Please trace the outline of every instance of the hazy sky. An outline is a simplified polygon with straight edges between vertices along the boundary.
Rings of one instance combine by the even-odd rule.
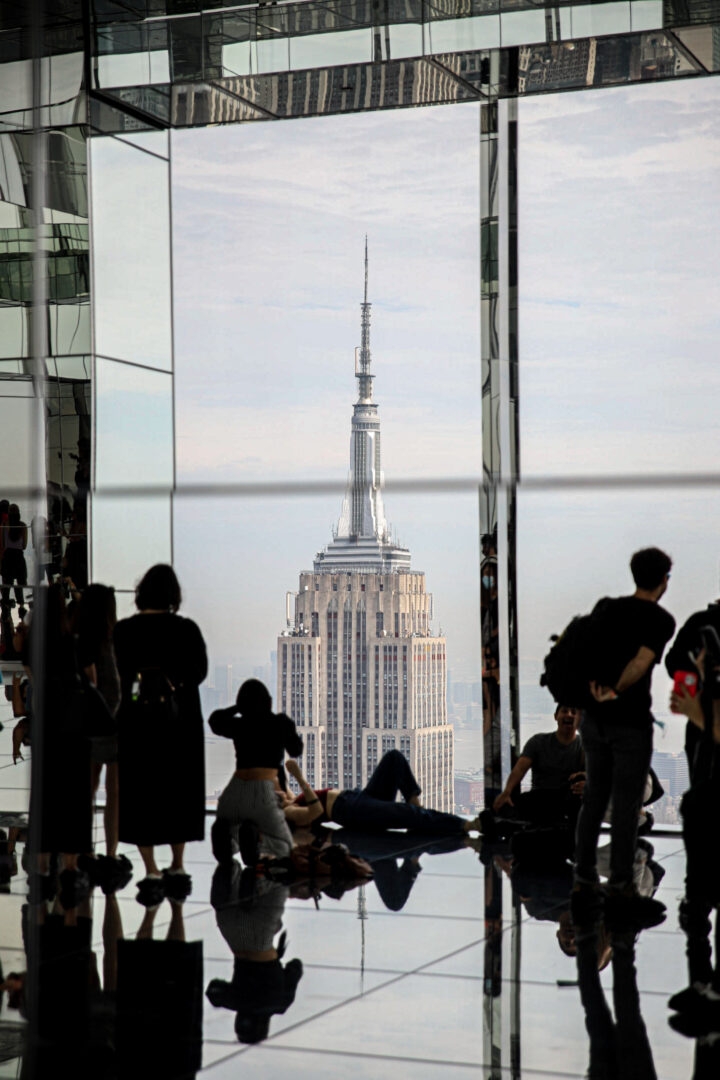
[[[263,663],[284,623],[284,596],[330,536],[347,470],[354,348],[359,342],[363,238],[369,234],[372,341],[386,477],[475,477],[480,470],[478,279],[478,105],[455,106],[173,133],[178,467],[181,481],[260,480],[338,479],[338,495],[177,502],[176,559],[193,613],[201,620],[217,660],[233,660],[240,667]],[[720,241],[716,207],[720,161],[720,83],[709,79],[541,98],[520,103],[520,257],[521,457],[525,475],[713,471],[720,447],[717,415]],[[536,683],[548,637],[601,594],[629,590],[628,557],[636,547],[657,542],[677,560],[666,605],[681,619],[718,590],[720,495],[678,487],[640,492],[520,493],[518,561],[523,706],[528,715],[550,710]],[[473,495],[389,495],[386,512],[435,596],[437,619],[447,636],[450,667],[466,678],[478,669],[477,500]],[[666,686],[658,680],[656,696],[664,713]],[[677,749],[679,724],[667,736]]]

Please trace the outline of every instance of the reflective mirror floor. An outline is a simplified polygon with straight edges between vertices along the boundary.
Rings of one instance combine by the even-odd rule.
[[[0,899],[4,992],[0,1017],[0,1077],[22,1076],[22,1040],[28,1003],[18,1002],[9,974],[27,971],[22,941],[39,932],[44,963],[39,992],[54,1003],[46,1035],[53,1059],[73,1046],[74,1074],[110,1077],[129,1075],[234,1077],[239,1076],[482,1077],[693,1076],[696,1044],[668,1027],[668,997],[687,985],[684,936],[678,926],[677,905],[682,894],[685,860],[680,837],[650,837],[657,893],[669,910],[665,924],[615,944],[612,960],[605,939],[600,946],[602,973],[592,958],[583,993],[595,1041],[590,1074],[590,1042],[579,984],[568,905],[569,877],[561,867],[547,873],[521,871],[501,846],[456,846],[464,841],[430,842],[401,832],[378,837],[346,836],[350,848],[373,863],[375,878],[362,886],[327,882],[319,897],[306,885],[289,885],[241,873],[241,862],[219,871],[208,842],[189,846],[185,863],[193,879],[192,895],[182,904],[166,900],[149,912],[135,901],[136,883],[142,874],[136,850],[124,848],[136,871],[132,881],[108,897],[98,888],[67,917],[54,900],[28,905],[26,874],[20,865]],[[264,963],[235,962],[233,952],[269,945],[285,953]],[[695,1075],[718,1076],[718,1057]],[[138,1048],[149,1038],[154,1047],[149,1055]],[[702,1044],[700,1055],[718,1050]]]

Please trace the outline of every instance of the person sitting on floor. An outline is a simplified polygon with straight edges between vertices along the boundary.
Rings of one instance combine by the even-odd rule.
[[[493,810],[503,816],[526,820],[535,824],[553,824],[564,820],[575,821],[579,809],[585,778],[583,749],[578,730],[581,710],[567,705],[558,705],[555,712],[556,731],[536,734],[528,740],[508,778],[503,790],[493,803]],[[530,792],[516,792],[528,771],[532,771],[532,787]]]

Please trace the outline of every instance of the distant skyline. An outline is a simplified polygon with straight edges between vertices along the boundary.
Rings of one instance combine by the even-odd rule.
[[[328,540],[339,511],[347,468],[355,347],[359,342],[363,237],[369,234],[375,392],[382,416],[384,469],[388,478],[478,476],[481,468],[478,297],[478,105],[462,105],[173,133],[178,477],[187,482],[337,479],[337,495],[176,500],[175,557],[192,610],[206,630],[215,658],[250,667],[264,663],[284,622],[284,597]],[[712,471],[720,455],[715,354],[720,328],[717,288],[720,254],[715,198],[720,168],[720,88],[714,79],[540,97],[519,102],[521,460],[524,475]],[[549,636],[602,594],[630,591],[628,559],[634,548],[656,542],[677,560],[666,604],[679,621],[718,592],[720,494],[674,488],[668,491],[578,491],[550,494],[519,492],[519,626],[524,712],[543,709],[537,681]],[[387,514],[435,597],[436,622],[448,638],[448,666],[466,678],[479,671],[478,594],[458,582],[478,580],[477,496],[434,493],[386,496]],[[667,714],[664,681],[657,676],[658,715]],[[673,719],[667,738],[679,745],[681,725]]]

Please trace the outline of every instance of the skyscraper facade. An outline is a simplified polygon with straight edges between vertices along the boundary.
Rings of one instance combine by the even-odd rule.
[[[364,786],[385,751],[396,748],[406,756],[422,787],[425,804],[443,810],[453,810],[453,728],[448,724],[446,704],[446,640],[432,633],[432,596],[426,592],[424,573],[411,569],[411,552],[394,541],[385,518],[382,495],[381,435],[378,407],[373,398],[370,341],[371,305],[368,300],[368,264],[366,243],[364,300],[361,306],[361,344],[354,355],[358,397],[353,409],[348,486],[332,542],[315,557],[313,571],[302,571],[288,628],[278,639],[277,705],[292,716],[306,740],[303,767],[311,785],[348,787]]]

